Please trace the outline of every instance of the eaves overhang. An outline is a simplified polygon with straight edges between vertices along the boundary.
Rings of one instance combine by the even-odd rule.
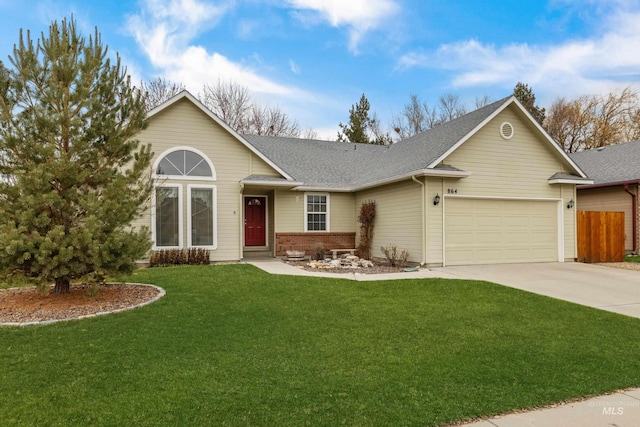
[[[640,185],[640,180],[630,180],[628,181],[622,181],[616,182],[602,183],[594,184],[593,181],[591,183],[583,185],[579,185],[577,188],[578,190],[587,189],[601,188],[621,186],[630,185]]]
[[[365,184],[354,186],[326,186],[302,185],[292,189],[296,191],[313,191],[336,192],[355,192],[403,181],[415,177],[438,177],[457,178],[461,179],[470,176],[472,172],[469,172],[453,168],[450,169],[428,168],[397,175],[392,177],[374,181]]]

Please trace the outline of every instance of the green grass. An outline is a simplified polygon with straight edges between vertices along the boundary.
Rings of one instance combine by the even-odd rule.
[[[640,255],[626,255],[625,257],[625,261],[628,262],[640,262]]]
[[[410,280],[379,282],[357,282],[335,279],[271,276],[247,265],[142,269],[130,280],[160,285],[168,295],[150,306],[123,313],[79,321],[24,328],[0,328],[0,419],[3,425],[154,425],[265,425],[434,425],[640,385],[640,320],[596,310],[484,282],[445,280]]]

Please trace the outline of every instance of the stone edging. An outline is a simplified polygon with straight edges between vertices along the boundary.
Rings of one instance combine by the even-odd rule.
[[[121,284],[128,285],[152,287],[159,291],[159,294],[147,301],[131,306],[117,309],[110,311],[99,312],[80,316],[61,319],[56,319],[28,322],[14,322],[0,323],[0,327],[10,327],[19,326],[17,327],[40,325],[46,325],[61,322],[79,320],[111,314],[127,311],[142,307],[153,303],[157,301],[161,298],[166,295],[166,291],[164,289],[152,284],[133,283],[125,282],[108,282],[107,285]]]

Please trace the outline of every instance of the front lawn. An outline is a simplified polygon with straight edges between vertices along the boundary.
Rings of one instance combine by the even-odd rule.
[[[640,255],[626,255],[625,257],[625,261],[628,262],[633,262],[640,263]]]
[[[640,385],[640,320],[580,306],[484,282],[445,280],[411,280],[380,282],[358,282],[334,279],[268,275],[248,265],[232,265],[139,270],[130,280],[162,286],[168,295],[145,308],[93,319],[26,328],[0,328],[0,358],[2,365],[0,388],[0,419],[3,425],[241,425],[264,426],[289,425],[434,425]]]

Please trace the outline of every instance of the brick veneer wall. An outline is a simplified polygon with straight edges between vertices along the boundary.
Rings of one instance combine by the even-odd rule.
[[[276,233],[275,239],[276,247],[276,256],[286,256],[286,250],[304,250],[307,256],[315,254],[315,246],[319,243],[323,243],[326,250],[334,249],[355,248],[355,232],[315,232],[311,233]]]

